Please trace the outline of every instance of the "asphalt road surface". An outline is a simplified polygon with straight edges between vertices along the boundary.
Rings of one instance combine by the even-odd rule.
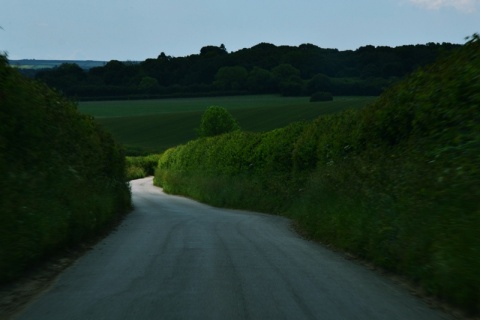
[[[152,185],[152,177],[131,182],[135,209],[114,232],[62,273],[48,290],[34,300],[16,319],[48,320],[147,319],[344,319],[396,319],[409,320],[450,319],[447,315],[431,309],[423,302],[417,299],[391,281],[314,243],[306,241],[291,230],[289,220],[281,217],[249,212],[214,208],[185,198],[167,195]]]

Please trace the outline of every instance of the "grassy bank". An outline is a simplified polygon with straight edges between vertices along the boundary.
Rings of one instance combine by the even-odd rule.
[[[478,200],[480,196],[480,82],[477,77],[480,72],[480,40],[476,36],[456,53],[414,73],[386,92],[374,103],[366,108],[348,110],[341,113],[325,115],[312,122],[301,122],[263,133],[236,132],[215,137],[198,139],[168,150],[161,156],[154,181],[168,192],[182,194],[216,205],[255,210],[286,215],[296,220],[312,237],[365,258],[384,268],[406,276],[431,294],[473,314],[480,313],[480,266],[479,251],[480,209]]]
[[[44,85],[24,78],[6,63],[6,57],[0,56],[0,171],[2,175],[0,182],[0,283],[15,279],[26,269],[57,251],[79,243],[101,232],[130,207],[130,191],[125,178],[125,163],[123,151],[113,138],[90,117],[79,113],[75,105]]]

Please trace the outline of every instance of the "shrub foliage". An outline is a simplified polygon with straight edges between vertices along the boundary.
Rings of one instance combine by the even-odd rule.
[[[480,229],[480,134],[480,38],[476,35],[455,53],[417,71],[384,93],[378,101],[364,109],[324,116],[311,123],[298,123],[266,133],[251,133],[239,132],[193,141],[167,151],[160,158],[154,181],[168,192],[184,194],[212,204],[284,214],[295,219],[312,237],[370,260],[378,265],[409,277],[427,292],[473,313],[480,313],[480,279],[479,275]]]
[[[127,180],[130,180],[142,178],[153,175],[159,159],[162,154],[153,154],[145,156],[132,156],[126,157],[126,176]]]
[[[234,131],[240,129],[240,128],[237,122],[229,112],[225,108],[217,106],[209,106],[206,110],[202,116],[200,126],[198,132],[201,137],[205,137],[214,136]]]
[[[101,129],[92,118],[77,112],[76,105],[40,83],[23,78],[17,71],[9,66],[5,56],[0,56],[0,171],[2,175],[0,182],[0,282],[11,280],[20,274],[25,268],[58,249],[79,242],[99,231],[130,205],[130,192],[125,180],[124,156],[122,150],[114,142],[111,136]]]

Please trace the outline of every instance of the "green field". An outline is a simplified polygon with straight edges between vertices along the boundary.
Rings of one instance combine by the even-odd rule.
[[[172,99],[80,102],[78,107],[81,112],[92,115],[106,128],[114,135],[117,140],[125,146],[129,154],[142,153],[161,152],[169,148],[193,139],[197,136],[195,130],[199,125],[202,113],[208,106],[215,105],[228,109],[237,120],[244,131],[266,131],[285,126],[292,122],[310,120],[314,119],[323,114],[336,112],[350,108],[359,108],[373,102],[377,97],[336,97],[332,102],[324,102],[310,103],[308,97],[284,97],[271,95],[253,96],[216,97]]]

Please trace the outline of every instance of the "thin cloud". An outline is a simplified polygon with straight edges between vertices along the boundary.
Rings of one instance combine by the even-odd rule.
[[[452,7],[459,11],[467,13],[476,12],[477,7],[480,3],[480,0],[409,0],[412,4],[431,10],[438,10],[444,7]]]

